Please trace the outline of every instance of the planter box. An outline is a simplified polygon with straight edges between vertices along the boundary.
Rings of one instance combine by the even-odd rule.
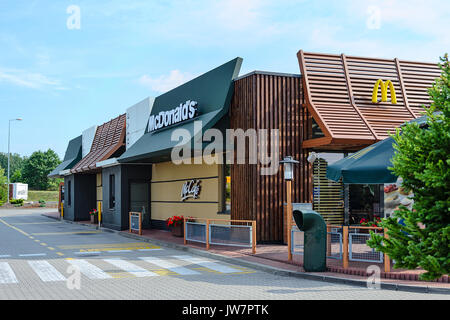
[[[90,215],[90,218],[91,224],[98,224],[98,215]]]
[[[182,223],[174,227],[172,227],[170,228],[173,236],[179,237],[183,237],[184,235],[184,224]]]

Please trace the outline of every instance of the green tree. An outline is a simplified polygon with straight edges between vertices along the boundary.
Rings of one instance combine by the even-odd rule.
[[[29,189],[34,190],[48,190],[51,186],[51,179],[48,178],[48,174],[61,163],[59,156],[52,150],[50,149],[45,152],[39,151],[34,152],[25,162],[22,171],[22,178],[23,182],[29,184]]]
[[[10,158],[10,181],[13,182],[21,182],[20,180],[14,179],[13,178],[14,174],[16,178],[20,177],[23,166],[26,159],[25,157],[21,157],[19,154],[13,153]],[[4,169],[5,173],[6,176],[7,174],[8,162],[8,154],[6,153],[0,153],[0,167]]]
[[[407,124],[395,133],[394,138],[397,143],[392,170],[395,174],[403,178],[403,187],[408,191],[412,191],[414,202],[412,211],[403,206],[396,211],[393,216],[383,220],[381,226],[388,229],[389,239],[385,239],[381,236],[373,234],[368,242],[369,246],[387,254],[394,260],[397,268],[414,269],[421,266],[426,272],[421,276],[421,280],[433,280],[450,272],[450,155],[450,88],[449,79],[450,71],[448,53],[441,60],[440,67],[442,71],[441,77],[436,80],[432,88],[428,90],[432,103],[430,108],[426,109],[427,121],[427,128],[421,128],[415,123]],[[404,220],[404,225],[399,223],[399,219]]]
[[[3,205],[7,200],[7,178],[4,174],[4,169],[0,167],[0,205]]]

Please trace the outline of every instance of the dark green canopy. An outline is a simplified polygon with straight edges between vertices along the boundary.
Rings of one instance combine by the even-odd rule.
[[[171,151],[180,142],[172,140],[172,134],[175,129],[183,129],[190,133],[192,139],[187,142],[194,146],[194,137],[198,132],[193,124],[196,122],[202,124],[201,130],[206,130],[219,125],[220,120],[227,116],[233,93],[233,80],[238,76],[242,62],[242,58],[236,58],[182,85],[156,98],[152,110],[151,115],[156,115],[163,111],[167,111],[176,107],[181,103],[191,100],[198,102],[199,115],[190,121],[184,121],[150,133],[147,126],[145,134],[118,159],[119,163],[134,162],[159,162],[170,161]]]
[[[352,155],[338,161],[332,164],[327,167],[327,178],[337,182],[342,178],[344,184],[379,184],[392,183],[396,182],[397,178],[387,167],[392,167],[392,161],[395,151],[393,146],[396,142],[390,137],[374,144]],[[423,116],[410,121],[410,123],[416,123],[423,128],[427,126],[427,116]]]
[[[388,168],[392,166],[391,160],[394,155],[394,149],[393,144],[396,142],[391,137],[374,144],[352,155],[338,161],[332,164],[327,167],[327,178],[331,180],[338,181],[343,177],[343,183],[348,184],[377,184],[392,183],[396,182],[397,178]]]
[[[77,163],[81,160],[82,156],[82,137],[81,135],[75,138],[70,141],[66,150],[65,156],[61,164],[56,167],[48,176],[50,178],[54,178],[59,177],[59,172],[65,170],[70,169]]]

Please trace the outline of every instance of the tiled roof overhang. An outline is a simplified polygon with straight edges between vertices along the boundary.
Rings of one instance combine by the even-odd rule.
[[[112,156],[119,148],[125,145],[126,119],[126,114],[124,114],[98,127],[94,139],[90,152],[79,162],[71,170],[72,173],[81,173],[97,170],[96,163],[105,160]]]
[[[367,145],[385,139],[388,134],[405,122],[419,117],[423,111],[422,105],[429,106],[430,102],[427,90],[440,75],[440,70],[437,64],[430,63],[405,61],[397,59],[380,59],[327,54],[307,53],[301,50],[297,53],[305,91],[306,106],[324,133],[325,137],[303,141],[303,147],[311,147],[329,145]],[[392,104],[390,100],[386,102],[372,103],[372,92],[378,79],[385,81],[391,80],[394,86],[397,98],[397,104]]]

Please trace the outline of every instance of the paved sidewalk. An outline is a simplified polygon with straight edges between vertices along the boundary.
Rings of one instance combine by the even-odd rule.
[[[287,261],[287,245],[257,245],[256,254],[252,254],[251,249],[221,246],[212,246],[207,251],[204,244],[190,242],[185,246],[183,238],[175,237],[169,232],[161,230],[143,230],[142,236],[126,231],[117,232],[127,237],[151,242],[160,245],[194,252],[201,255],[212,256],[216,258],[242,265],[273,273],[306,278],[311,279],[350,284],[361,286],[366,286],[368,276],[365,269],[370,265],[378,265],[381,270],[381,280],[382,288],[398,290],[425,292],[437,292],[450,294],[450,285],[448,276],[444,276],[438,281],[431,282],[419,281],[418,276],[423,270],[402,270],[394,269],[389,273],[384,273],[383,264],[357,263],[351,262],[349,267],[346,271],[340,266],[341,260],[327,259],[327,272],[319,273],[306,273],[302,267],[302,255],[294,255],[292,263]],[[59,213],[53,212],[42,214],[50,218],[59,219]],[[83,221],[75,223],[95,228],[98,226]]]

